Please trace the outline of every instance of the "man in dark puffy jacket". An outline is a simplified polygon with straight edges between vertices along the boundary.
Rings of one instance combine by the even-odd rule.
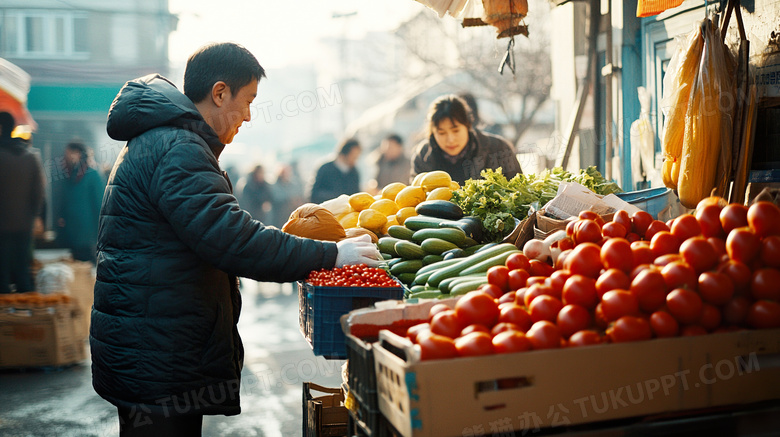
[[[127,82],[115,99],[108,114],[107,131],[113,139],[128,142],[119,155],[110,176],[100,216],[97,271],[90,337],[92,357],[93,386],[99,395],[118,407],[121,436],[157,436],[200,435],[203,414],[239,414],[239,390],[244,351],[236,328],[241,306],[237,275],[265,281],[291,281],[304,278],[310,270],[363,262],[375,266],[380,255],[369,241],[351,239],[336,243],[303,239],[268,228],[240,208],[218,163],[220,153],[232,140],[242,123],[250,120],[250,105],[257,94],[257,84],[266,74],[253,55],[240,45],[227,43],[205,46],[189,58],[185,71],[183,95],[171,82],[156,74]]]

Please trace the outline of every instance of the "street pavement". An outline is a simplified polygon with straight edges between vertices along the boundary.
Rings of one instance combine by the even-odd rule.
[[[302,423],[302,382],[313,382],[328,387],[339,387],[344,360],[326,360],[321,357],[316,357],[298,329],[298,301],[293,284],[259,283],[243,280],[242,293],[244,302],[239,328],[245,347],[245,365],[242,376],[241,398],[242,412],[239,416],[205,416],[202,436],[215,437],[284,437],[301,435]],[[118,435],[118,422],[116,409],[92,390],[90,364],[88,360],[77,365],[62,369],[3,370],[0,374],[0,437],[101,437]]]

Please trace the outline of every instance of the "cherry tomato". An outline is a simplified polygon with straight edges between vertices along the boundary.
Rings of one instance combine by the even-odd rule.
[[[606,237],[617,238],[625,238],[628,233],[626,229],[622,224],[613,221],[605,224],[602,228],[602,235]]]
[[[744,324],[748,314],[749,309],[752,303],[750,300],[743,296],[736,296],[725,305],[722,310],[723,321],[724,321],[726,325],[735,326],[741,326]]]
[[[501,265],[495,266],[489,268],[487,272],[487,277],[488,283],[496,286],[504,292],[506,292],[510,290],[508,279],[508,274],[510,270],[506,266]]]
[[[499,323],[503,322],[514,323],[519,331],[525,332],[529,329],[533,322],[533,321],[526,309],[516,304],[512,303],[500,309],[499,317],[498,319]]]
[[[607,322],[611,322],[623,316],[630,315],[636,315],[639,311],[639,305],[636,297],[630,291],[624,290],[612,290],[604,294],[600,303],[604,317]]]
[[[780,236],[776,235],[772,235],[763,238],[760,253],[760,259],[768,267],[780,268]]]
[[[561,334],[559,328],[551,322],[546,320],[535,322],[525,335],[530,340],[534,350],[557,348],[561,348]]]
[[[530,270],[530,264],[529,260],[522,252],[512,254],[508,257],[505,263],[506,267],[511,271],[512,270],[520,269],[525,270]]]
[[[429,311],[429,319],[431,319],[437,314],[444,311],[453,310],[449,306],[443,303],[437,303],[432,306]]]
[[[652,337],[652,331],[649,321],[643,318],[634,316],[622,316],[607,330],[607,334],[612,342],[618,343],[623,342],[628,342],[648,340]]]
[[[747,214],[748,208],[741,204],[733,203],[725,206],[721,211],[719,217],[722,227],[725,233],[728,234],[734,229],[742,227],[748,226]]]
[[[685,261],[689,265],[698,273],[713,269],[718,263],[718,257],[712,245],[703,237],[693,237],[684,241],[680,247],[680,253]]]
[[[646,240],[652,240],[653,236],[657,233],[663,231],[670,232],[670,228],[663,222],[658,220],[653,220],[648,227],[645,233],[644,238]]]
[[[734,260],[730,260],[721,263],[717,269],[718,272],[726,274],[731,280],[734,286],[736,295],[737,294],[749,293],[751,285],[752,275],[751,269],[743,263]]]
[[[533,276],[541,276],[548,277],[554,272],[554,268],[549,264],[535,259],[530,261],[530,268],[529,273]]]
[[[595,221],[599,226],[600,227],[601,227],[605,224],[604,220],[600,215],[595,212],[588,210],[584,210],[586,211],[581,211],[578,216],[579,219],[587,219]]]
[[[414,343],[416,343],[418,335],[423,332],[430,332],[431,328],[430,323],[421,323],[411,327],[407,329],[407,333],[406,336]]]
[[[665,303],[667,291],[665,281],[661,272],[657,270],[648,269],[639,273],[631,282],[630,291],[636,298],[640,309],[648,313],[651,313],[663,307]]]
[[[597,245],[593,243],[583,243],[574,248],[567,258],[564,264],[564,268],[574,274],[579,274],[590,277],[596,278],[603,267],[600,256],[601,252],[601,248]]]
[[[495,351],[490,334],[483,332],[472,332],[464,336],[455,339],[455,345],[457,350],[458,356],[464,357],[489,355],[495,353]]]
[[[655,258],[669,254],[678,254],[680,246],[682,240],[679,239],[668,231],[661,231],[656,233],[655,233],[651,240],[650,247]]]
[[[703,304],[700,296],[696,292],[686,289],[678,288],[671,291],[666,297],[666,306],[669,311],[680,323],[685,324],[695,323],[701,315],[702,307]]]
[[[780,209],[773,203],[765,201],[759,201],[750,206],[747,213],[747,217],[748,225],[761,237],[766,237],[772,235],[780,235]]]
[[[500,333],[493,337],[492,341],[495,353],[510,353],[521,352],[531,350],[532,346],[530,341],[523,332],[509,330]]]
[[[752,276],[751,283],[751,293],[754,299],[759,300],[767,300],[780,301],[780,270],[772,268],[765,268],[754,271]]]
[[[579,305],[565,305],[560,311],[557,316],[556,321],[561,333],[564,338],[568,338],[573,334],[590,326],[591,320],[591,316],[587,309]]]
[[[616,289],[629,289],[630,287],[631,281],[626,273],[617,269],[609,269],[601,274],[596,282],[596,289],[599,299],[608,291]]]
[[[760,238],[750,228],[745,226],[745,227],[736,228],[730,232],[726,241],[726,249],[730,259],[742,262],[749,266],[759,254],[761,247]]]
[[[456,357],[458,353],[455,343],[452,338],[445,336],[432,333],[428,333],[423,335],[418,336],[418,344],[421,350],[420,359],[424,361],[426,360],[445,359]]]
[[[481,292],[469,292],[458,300],[455,305],[455,312],[457,317],[460,321],[461,325],[466,326],[472,324],[481,324],[487,326],[493,326],[497,321],[499,314],[498,304],[491,295]]]
[[[591,242],[595,243],[601,240],[602,236],[602,231],[600,226],[595,221],[587,219],[579,219],[575,225],[573,237],[575,244],[581,244],[587,242]]]
[[[530,276],[527,270],[523,269],[514,269],[509,271],[508,276],[508,285],[511,290],[517,290],[526,287],[527,280]]]
[[[764,300],[758,300],[750,306],[747,316],[747,323],[752,327],[760,329],[771,329],[780,328],[780,303]]]
[[[577,332],[576,332],[570,336],[568,342],[568,346],[572,347],[576,347],[594,345],[601,344],[603,341],[602,337],[596,332],[591,330],[582,330]]]
[[[528,307],[530,316],[534,323],[542,320],[555,321],[559,311],[560,311],[563,306],[562,302],[558,299],[554,297],[546,295],[542,295],[535,298]]]
[[[722,209],[723,208],[717,205],[709,205],[696,210],[695,216],[701,228],[701,235],[708,238],[711,237],[724,238],[726,235],[719,218]]]
[[[696,217],[690,214],[684,214],[673,220],[671,228],[671,233],[681,242],[691,237],[697,236],[702,234],[702,229]]]
[[[729,276],[724,273],[714,272],[705,272],[698,276],[698,291],[703,301],[718,306],[725,305],[734,296],[734,285]]]
[[[649,319],[651,327],[655,336],[661,338],[678,336],[679,331],[679,325],[676,319],[672,315],[665,311],[656,311],[650,315]]]
[[[467,326],[461,331],[460,336],[464,336],[472,332],[481,332],[490,333],[490,329],[489,328],[479,324],[473,324],[468,326]]]
[[[565,305],[579,305],[587,309],[594,309],[598,301],[598,294],[596,288],[596,280],[592,278],[581,275],[571,275],[566,281],[563,288],[562,297],[562,303]]]
[[[645,234],[648,228],[654,219],[650,214],[645,211],[637,211],[631,216],[632,224],[632,231],[638,234],[639,236],[644,237]]]
[[[708,303],[703,303],[701,315],[696,324],[702,327],[706,330],[711,332],[720,326],[722,318],[720,310],[715,306]]]
[[[611,238],[602,246],[600,254],[603,266],[607,269],[615,268],[627,272],[631,270],[634,266],[633,254],[630,243],[626,240],[622,238]]]

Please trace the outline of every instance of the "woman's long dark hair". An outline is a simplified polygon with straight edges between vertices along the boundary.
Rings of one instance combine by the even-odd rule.
[[[71,165],[66,159],[65,165],[66,176],[73,181],[78,183],[90,167],[90,157],[89,150],[83,142],[75,140],[67,144],[66,149],[78,152],[80,156],[79,161],[75,166]]]
[[[471,110],[466,102],[461,98],[455,95],[446,95],[439,98],[432,103],[427,114],[428,124],[428,136],[432,135],[439,123],[446,119],[456,121],[464,125],[471,131],[473,123],[473,116]]]

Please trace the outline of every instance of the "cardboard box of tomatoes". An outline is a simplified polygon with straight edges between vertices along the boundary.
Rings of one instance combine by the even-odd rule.
[[[421,361],[410,341],[389,331],[380,331],[380,341],[373,345],[380,411],[403,436],[484,435],[499,432],[531,432],[550,428],[616,419],[755,402],[780,398],[780,329],[767,330],[750,330],[701,336],[660,339],[639,342],[532,351],[476,357]],[[387,315],[378,310],[374,314],[379,323],[385,323]]]

